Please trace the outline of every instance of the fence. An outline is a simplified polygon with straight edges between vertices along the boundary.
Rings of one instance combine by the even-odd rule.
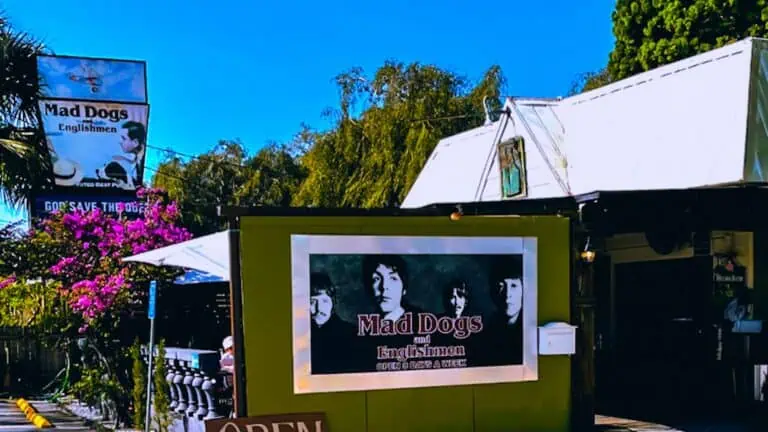
[[[53,336],[36,334],[21,328],[0,328],[0,382],[0,393],[20,394],[39,391],[49,382],[66,366],[65,354],[45,344],[53,341]]]

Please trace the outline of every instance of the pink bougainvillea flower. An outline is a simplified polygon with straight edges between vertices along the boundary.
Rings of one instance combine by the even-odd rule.
[[[167,203],[158,189],[141,189],[137,195],[147,203],[143,218],[131,221],[121,217],[113,217],[98,209],[88,212],[76,210],[68,213],[55,215],[42,223],[43,230],[61,244],[70,256],[62,256],[50,269],[50,276],[61,283],[59,291],[67,300],[72,310],[81,315],[85,323],[79,330],[86,331],[92,322],[128,303],[131,298],[133,284],[129,283],[133,275],[131,266],[121,261],[123,257],[190,239],[192,234],[177,224],[181,212],[175,202]],[[0,287],[11,284],[2,279]]]
[[[0,279],[0,290],[7,288],[7,287],[16,282],[16,280],[17,280],[15,275],[12,275],[4,279]]]

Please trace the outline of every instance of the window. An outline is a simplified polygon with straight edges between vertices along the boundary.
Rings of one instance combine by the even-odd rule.
[[[498,147],[499,163],[501,178],[501,193],[502,199],[521,198],[527,196],[527,177],[525,159],[524,139],[520,136],[516,136],[508,140],[501,142]]]

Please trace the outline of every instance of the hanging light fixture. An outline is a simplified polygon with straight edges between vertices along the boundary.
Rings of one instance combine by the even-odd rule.
[[[591,249],[591,237],[588,237],[583,251],[580,254],[580,258],[584,261],[588,263],[592,263],[595,259],[596,255],[595,251]]]

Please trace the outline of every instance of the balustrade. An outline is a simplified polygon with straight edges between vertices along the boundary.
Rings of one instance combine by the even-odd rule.
[[[219,354],[215,351],[167,347],[164,360],[167,372],[165,379],[169,386],[170,407],[172,412],[192,420],[201,421],[219,418],[228,415],[232,405],[231,400],[231,378],[227,381],[225,374],[220,373],[219,362]],[[147,348],[142,346],[142,357],[146,366],[147,358]],[[160,361],[155,354],[154,362]]]

